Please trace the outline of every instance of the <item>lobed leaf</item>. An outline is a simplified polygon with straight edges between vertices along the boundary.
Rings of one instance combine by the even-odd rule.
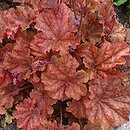
[[[97,48],[93,43],[87,44],[83,44],[78,46],[76,51],[77,51],[76,53],[84,57],[83,62],[88,69],[88,73],[90,74],[90,79],[93,78],[98,75],[101,77],[106,77],[107,74],[116,74],[119,72],[113,69],[116,65],[120,65],[125,64],[125,60],[122,56],[128,55],[129,49],[129,45],[128,45],[125,43],[116,42],[112,44],[113,43],[108,42],[104,42],[101,48]]]
[[[7,35],[8,38],[10,38],[14,39],[14,37],[16,33],[19,29],[19,28],[23,28],[21,29],[26,30],[29,26],[34,20],[34,15],[32,9],[28,7],[23,7],[19,6],[21,7],[17,7],[16,11],[14,8],[12,8],[7,11],[6,10],[4,11],[0,11],[0,40],[1,42],[3,38]]]
[[[116,78],[115,79],[111,78],[106,78],[106,80],[96,80],[90,84],[90,100],[87,100],[83,103],[85,103],[86,111],[88,118],[92,123],[97,124],[97,123],[101,125],[109,128],[113,128],[121,124],[125,123],[128,119],[128,115],[130,108],[130,102],[129,104],[130,96],[130,86],[128,85],[122,85],[122,81],[120,79]]]
[[[42,31],[42,32],[37,34],[34,41],[31,44],[31,48],[34,50],[45,53],[48,51],[48,52],[51,50],[57,51],[61,51],[61,53],[65,53],[68,51],[69,47],[70,46],[75,47],[77,43],[78,44],[80,43],[76,41],[76,37],[74,33],[76,29],[72,21],[74,16],[71,10],[64,4],[60,4],[56,9],[52,9],[52,10],[47,9],[40,13],[36,19],[36,23],[35,27],[38,31]]]
[[[7,109],[9,109],[13,107],[14,99],[14,95],[15,97],[18,93],[19,92],[17,86],[14,86],[13,84],[9,84],[5,86],[3,87],[4,86],[0,86],[0,113],[1,115],[5,114]]]
[[[45,90],[48,90],[50,94],[49,94],[52,98],[60,100],[64,100],[66,98],[73,98],[77,100],[79,100],[81,96],[85,95],[86,93],[86,87],[83,83],[87,82],[88,78],[88,77],[84,71],[77,71],[76,73],[76,69],[78,66],[78,62],[68,54],[69,55],[65,55],[59,58],[57,63],[56,63],[49,65],[49,70],[45,73],[43,73],[41,79],[45,86]]]
[[[81,27],[81,30],[83,34],[85,40],[91,41],[97,43],[97,42],[101,42],[101,38],[103,34],[103,24],[100,23],[99,19],[97,19],[94,13],[92,13],[88,15],[84,18],[83,19]]]
[[[68,126],[66,130],[80,130],[80,125],[78,123],[74,123],[70,126]]]
[[[86,112],[85,114],[86,110],[84,103],[83,103],[85,99],[81,98],[79,101],[75,100],[72,100],[72,102],[68,102],[67,104],[68,108],[67,106],[67,111],[72,113],[75,117],[80,119],[81,118],[86,118]],[[86,97],[87,97],[87,96],[86,95]],[[77,106],[78,106],[78,107],[77,108]]]
[[[21,36],[20,39],[17,37],[17,41],[14,45],[12,50],[6,53],[4,59],[3,64],[4,68],[8,69],[14,79],[15,80],[21,81],[23,78],[24,80],[29,78],[31,73],[31,66],[30,66],[32,62],[32,56],[30,56],[30,53],[29,42],[26,38]],[[14,80],[14,84],[16,84],[16,83]]]
[[[44,123],[46,123],[47,116],[48,118],[51,113],[52,115],[53,110],[51,106],[51,105],[56,102],[48,96],[48,95],[40,93],[37,91],[32,91],[30,94],[30,98],[25,99],[23,103],[21,103],[16,106],[16,110],[13,114],[13,115],[17,120],[17,124],[19,128],[22,128],[22,130],[29,130],[33,129],[44,130],[43,125],[44,127]]]

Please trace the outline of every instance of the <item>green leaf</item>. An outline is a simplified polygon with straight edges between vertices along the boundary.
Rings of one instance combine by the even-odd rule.
[[[130,9],[130,4],[126,7],[129,9]]]
[[[130,15],[130,11],[128,11],[127,14]]]
[[[129,0],[116,0],[114,3],[114,5],[119,6],[123,4]]]

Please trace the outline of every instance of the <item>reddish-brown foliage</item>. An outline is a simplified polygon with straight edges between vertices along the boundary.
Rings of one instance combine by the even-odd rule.
[[[10,38],[14,39],[14,37],[19,28],[23,28],[21,29],[26,30],[32,22],[33,21],[35,17],[34,17],[32,9],[28,7],[18,7],[17,10],[16,10],[12,8],[8,10],[1,12],[0,13],[0,20],[1,18],[0,23],[0,41],[1,41],[3,37],[8,36],[6,37]]]
[[[85,109],[86,111],[85,106],[83,102],[84,100],[82,98],[78,101],[77,100],[73,100],[73,101],[68,103],[68,106],[67,111],[72,113],[76,118],[82,118],[86,117]],[[78,106],[78,107],[77,108],[77,106]]]
[[[13,112],[12,116],[14,116],[17,122],[17,126],[25,130],[99,130],[113,128],[127,121],[130,110],[130,82],[129,78],[130,72],[130,55],[129,57],[130,46],[125,39],[126,39],[125,29],[116,19],[114,9],[112,5],[112,0],[90,0],[92,1],[84,0],[14,0],[14,2],[19,2],[18,6],[6,10],[0,11],[0,114],[5,114],[9,109]]]
[[[87,100],[84,102],[86,107],[86,113],[88,116],[88,120],[90,117],[90,120],[94,123],[98,123],[108,127],[114,127],[128,120],[128,115],[130,107],[129,101],[130,99],[130,89],[129,85],[125,84],[126,85],[121,85],[121,80],[115,78],[114,80],[113,78],[111,79],[107,78],[103,81],[95,80],[93,84],[93,81],[90,85],[90,100]]]
[[[42,31],[43,32],[39,33],[35,36],[35,40],[34,41],[33,40],[31,45],[33,50],[40,51],[45,53],[48,51],[53,50],[57,51],[61,51],[61,53],[65,53],[68,50],[69,46],[75,47],[77,43],[79,44],[77,40],[76,42],[76,37],[74,34],[76,28],[75,27],[73,23],[73,18],[74,16],[72,12],[65,4],[61,4],[61,5],[56,8],[57,9],[51,9],[53,10],[46,9],[41,13],[37,16],[36,20],[36,24],[35,27],[38,31]]]
[[[46,119],[51,113],[52,115],[53,110],[51,106],[51,105],[55,103],[55,101],[48,96],[48,95],[40,93],[36,91],[34,91],[30,93],[30,98],[26,99],[25,99],[23,103],[21,103],[16,107],[17,111],[13,112],[15,113],[13,114],[16,119],[18,119],[18,127],[22,127],[23,129],[24,130],[37,129],[41,129],[42,126],[43,128],[44,123],[44,119]]]
[[[53,61],[57,63],[55,63],[51,64],[48,68],[47,72],[46,73],[42,73],[42,78],[41,76],[42,82],[43,82],[45,86],[45,90],[47,90],[49,91],[49,95],[53,98],[59,100],[57,99],[63,100],[67,98],[72,98],[77,100],[80,99],[81,96],[85,96],[86,92],[86,87],[83,83],[87,82],[88,78],[86,72],[82,70],[82,71],[80,70],[76,72],[76,68],[78,67],[78,62],[68,54],[63,56],[58,59],[54,59],[58,61]]]
[[[83,57],[84,57],[83,62],[84,63],[86,68],[88,69],[88,74],[89,72],[90,79],[97,77],[97,75],[101,76],[102,77],[106,77],[108,74],[116,72],[113,68],[114,67],[117,65],[125,64],[125,59],[121,57],[127,55],[129,51],[129,45],[125,43],[115,42],[112,43],[108,42],[104,42],[100,48],[96,47],[93,43],[89,43],[83,44],[78,46],[75,53],[77,54],[75,55],[79,55]]]

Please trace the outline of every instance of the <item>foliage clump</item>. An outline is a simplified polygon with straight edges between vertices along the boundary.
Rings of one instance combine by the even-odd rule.
[[[130,86],[129,82],[130,66],[130,55],[129,57],[130,46],[126,41],[125,28],[117,20],[111,0],[51,0],[14,0],[18,6],[5,10],[0,11],[0,79],[0,114],[2,115],[6,114],[8,110],[12,110],[12,116],[17,120],[17,126],[23,130],[98,130],[114,128],[123,123],[127,122],[130,109]]]

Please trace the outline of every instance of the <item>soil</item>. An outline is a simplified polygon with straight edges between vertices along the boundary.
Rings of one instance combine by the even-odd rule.
[[[0,130],[20,130],[22,129],[18,129],[16,126],[16,124],[17,123],[13,122],[11,124],[4,127],[0,127]]]
[[[114,6],[116,14],[117,20],[125,26],[123,27],[130,28],[130,15],[127,15],[125,10],[121,7],[118,7]]]
[[[21,130],[23,129],[18,129],[15,121],[14,121],[10,124],[6,124],[5,121],[5,117],[4,116],[0,116],[0,130]]]

